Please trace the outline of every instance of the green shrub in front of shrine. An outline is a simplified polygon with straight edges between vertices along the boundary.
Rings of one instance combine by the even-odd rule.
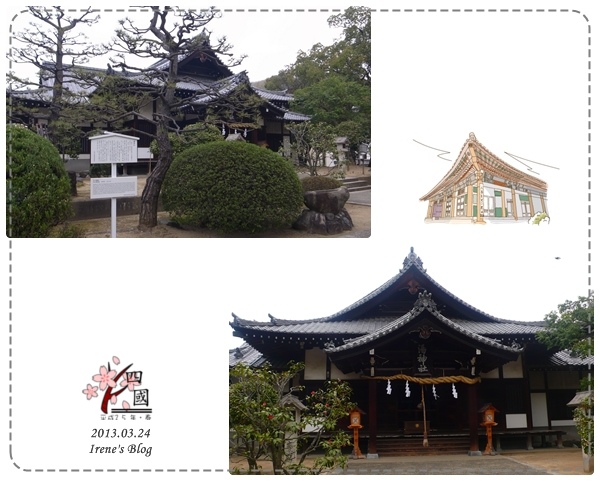
[[[192,147],[178,154],[168,172],[162,188],[163,205],[174,221],[184,225],[209,228],[225,232],[255,233],[273,229],[289,228],[299,215],[303,205],[302,189],[296,173],[288,161],[272,151],[252,144],[240,142],[218,141]]]
[[[47,237],[54,226],[64,221],[72,214],[70,181],[63,162],[57,149],[50,141],[21,125],[6,125],[6,218],[7,236],[13,238]]]
[[[320,176],[310,176],[302,178],[301,181],[302,187],[304,192],[310,191],[323,190],[336,189],[342,186],[344,184],[342,182],[332,177],[324,176]]]

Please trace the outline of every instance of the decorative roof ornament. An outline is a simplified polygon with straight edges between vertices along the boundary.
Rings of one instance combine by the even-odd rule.
[[[477,140],[475,135],[472,131],[470,134],[469,132],[469,140],[474,141],[476,141]]]
[[[432,298],[432,294],[426,291],[419,293],[417,301],[415,302],[413,310],[421,311],[425,309],[432,311],[438,311],[437,305]]]
[[[419,267],[422,267],[422,262],[421,260],[416,254],[413,247],[411,247],[409,255],[404,259],[403,266],[403,270],[407,269],[411,265],[415,265]]]
[[[422,325],[424,326],[420,326],[418,330],[419,334],[419,338],[423,339],[427,339],[430,338],[432,333],[440,333],[440,331],[436,330],[431,326],[427,325]],[[414,332],[416,331],[412,331],[410,332]]]
[[[417,294],[419,289],[419,283],[413,279],[408,282],[408,292],[413,295]]]

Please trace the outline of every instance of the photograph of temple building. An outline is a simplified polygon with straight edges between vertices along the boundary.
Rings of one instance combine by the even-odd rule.
[[[291,135],[285,124],[309,121],[310,116],[290,110],[290,104],[294,99],[293,95],[283,91],[272,91],[252,85],[246,71],[235,74],[220,59],[207,43],[200,42],[200,46],[179,59],[178,78],[176,96],[190,101],[174,120],[180,129],[200,121],[206,121],[207,116],[212,115],[211,123],[220,129],[225,140],[241,140],[252,143],[277,151],[281,148],[289,149]],[[51,95],[54,78],[41,76],[39,89],[7,92],[12,98],[12,120],[28,125],[44,136],[48,124]],[[112,68],[104,69],[78,66],[75,75],[66,70],[66,84],[70,90],[91,98],[101,90],[102,81],[111,77],[134,84],[142,84],[150,82],[144,73],[133,73]],[[149,163],[156,163],[150,148],[156,129],[153,120],[157,114],[155,100],[151,97],[138,113],[130,115],[124,123],[124,133],[138,137],[138,171],[147,172]],[[66,159],[68,168],[77,171],[90,171],[90,138],[82,135],[80,152],[76,159]],[[248,111],[245,118],[240,112],[234,114],[221,106],[231,102],[239,101],[239,97],[254,98],[256,105],[252,112]],[[149,72],[168,72],[168,61],[161,60],[147,67]],[[81,126],[82,132],[87,133],[99,128],[93,121]],[[85,86],[77,77],[82,71],[93,79]],[[111,127],[103,124],[103,128]]]
[[[521,449],[552,445],[561,447],[564,439],[576,437],[571,407],[566,406],[580,388],[580,381],[589,373],[591,358],[583,360],[565,351],[550,350],[537,340],[536,334],[545,329],[543,321],[531,322],[501,319],[480,310],[447,290],[429,275],[417,253],[411,248],[397,274],[371,293],[338,312],[328,316],[309,320],[271,318],[268,322],[246,320],[234,314],[230,324],[234,336],[243,339],[243,344],[229,351],[230,368],[240,362],[257,368],[267,363],[275,369],[284,369],[290,360],[303,362],[305,367],[297,383],[305,387],[306,393],[319,388],[327,380],[342,379],[352,386],[353,400],[362,411],[361,450],[371,457],[401,453],[404,449],[423,450],[423,445],[415,446],[427,432],[430,448],[439,452],[451,444],[456,453],[480,454],[485,446],[485,432],[480,423],[485,406],[493,406],[497,424],[494,428],[495,450],[500,451],[503,445],[514,443]]]
[[[427,214],[424,222],[471,223],[483,224],[491,222],[527,222],[538,214],[549,216],[547,201],[547,184],[542,180],[515,168],[492,153],[471,133],[464,144],[456,161],[442,179],[426,194],[419,199],[428,202]]]

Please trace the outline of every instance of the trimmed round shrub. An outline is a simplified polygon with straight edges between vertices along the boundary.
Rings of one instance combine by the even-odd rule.
[[[298,217],[303,205],[303,197],[300,182],[291,164],[286,160],[272,151],[249,143],[218,141],[192,147],[177,155],[167,173],[162,190],[163,205],[176,222],[228,232],[240,231],[254,233],[270,229],[289,228]]]
[[[48,237],[51,228],[69,217],[72,213],[71,202],[71,188],[69,178],[58,151],[50,141],[29,130],[25,126],[7,125],[6,134],[6,165],[7,169],[6,184],[6,211],[7,233],[8,237]]]
[[[344,184],[342,182],[334,178],[326,176],[309,176],[301,179],[301,181],[303,192],[319,190],[323,190],[336,189],[342,186]]]

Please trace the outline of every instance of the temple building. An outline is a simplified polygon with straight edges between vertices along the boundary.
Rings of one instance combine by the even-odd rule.
[[[346,380],[353,388],[353,400],[363,412],[361,440],[365,445],[361,451],[371,457],[401,452],[406,443],[417,441],[416,451],[435,449],[440,452],[450,445],[458,452],[480,455],[485,443],[485,431],[481,425],[481,409],[494,405],[497,425],[493,428],[497,450],[501,450],[501,442],[521,443],[522,448],[532,448],[550,442],[561,448],[564,435],[576,438],[571,408],[566,405],[579,389],[581,381],[589,371],[592,360],[572,357],[569,353],[552,351],[537,341],[536,334],[544,329],[544,322],[528,322],[501,319],[480,310],[454,295],[431,278],[412,247],[398,274],[361,299],[338,312],[323,318],[304,320],[281,319],[270,315],[268,323],[246,320],[234,314],[230,323],[234,335],[245,341],[241,346],[230,351],[230,366],[240,362],[257,367],[268,363],[275,369],[284,368],[290,360],[304,362],[305,368],[297,382],[309,392],[331,378]],[[421,438],[428,438],[428,447],[420,444]]]
[[[244,140],[276,151],[290,148],[291,135],[285,124],[309,121],[311,116],[291,111],[290,104],[295,97],[284,91],[272,91],[252,85],[245,71],[235,74],[221,61],[216,53],[205,43],[201,43],[198,49],[180,57],[178,67],[178,77],[176,97],[184,100],[176,118],[173,119],[173,126],[182,129],[186,126],[210,118],[209,122],[218,127],[225,139]],[[72,72],[66,68],[64,86],[74,97],[86,99],[92,97],[102,86],[102,80],[111,76],[128,84],[156,83],[157,72],[167,72],[169,67],[168,60],[160,60],[149,66],[147,70],[151,74],[114,69],[108,64],[108,70],[77,65]],[[46,132],[54,77],[41,75],[38,90],[7,91],[7,97],[11,98],[9,117],[11,121],[25,123],[42,135]],[[150,147],[156,127],[152,120],[156,114],[156,103],[150,99],[140,110],[126,119],[122,133],[138,137],[138,165],[144,172],[148,172],[148,163],[154,162]],[[90,144],[88,136],[81,139],[81,148],[77,159],[66,159],[75,166],[67,165],[68,170],[89,170]],[[245,113],[233,112],[227,107],[241,97],[253,96],[256,100],[257,108]],[[111,125],[90,122],[80,126],[83,132],[92,132],[101,129],[111,130]],[[91,80],[82,81],[83,73]],[[49,72],[55,67],[50,63]]]
[[[476,139],[472,132],[464,144],[456,161],[442,179],[426,194],[419,199],[429,202],[425,222],[467,223],[483,224],[490,222],[528,221],[538,213],[549,215],[547,205],[547,184],[542,180],[517,169],[502,160],[491,152]]]

